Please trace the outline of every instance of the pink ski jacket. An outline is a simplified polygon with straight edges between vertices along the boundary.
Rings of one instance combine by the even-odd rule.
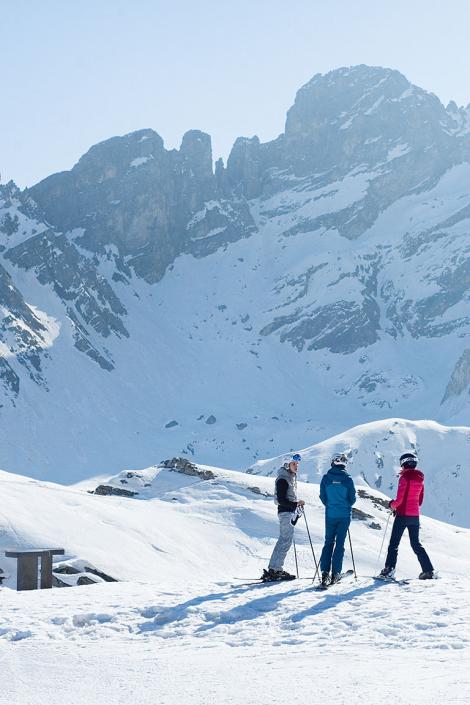
[[[403,470],[400,475],[396,500],[392,501],[390,505],[397,515],[406,516],[419,516],[420,512],[420,507],[424,498],[424,475],[420,470],[407,468]]]

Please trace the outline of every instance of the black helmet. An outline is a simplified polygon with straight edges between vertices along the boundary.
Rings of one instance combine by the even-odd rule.
[[[331,461],[332,466],[341,466],[345,467],[346,466],[348,462],[348,458],[345,453],[339,453],[334,455]]]
[[[418,463],[418,458],[415,452],[408,452],[403,454],[400,458],[400,467],[408,467],[415,468]]]

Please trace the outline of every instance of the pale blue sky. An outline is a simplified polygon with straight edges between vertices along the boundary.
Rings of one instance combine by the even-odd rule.
[[[264,142],[282,132],[287,108],[292,104],[297,89],[315,74],[345,65],[364,63],[398,68],[413,82],[437,94],[445,104],[451,99],[466,106],[470,101],[470,41],[470,3],[465,0],[392,0],[284,0],[180,0],[0,0],[0,170],[3,184],[12,177],[20,186],[30,185],[54,171],[69,169],[92,144],[115,135],[150,126],[161,134],[167,147],[179,147],[183,133],[190,128],[202,129],[212,135],[214,157],[226,157],[236,136],[257,134]]]

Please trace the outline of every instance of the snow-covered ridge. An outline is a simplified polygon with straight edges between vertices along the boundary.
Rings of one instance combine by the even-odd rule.
[[[346,452],[349,458],[348,470],[356,479],[364,481],[370,488],[380,490],[391,496],[396,490],[400,455],[410,449],[418,454],[420,467],[426,475],[426,512],[435,518],[470,528],[467,497],[470,478],[470,427],[447,427],[432,421],[412,421],[400,419],[387,419],[352,428],[329,439],[300,450],[302,461],[298,476],[310,482],[317,482],[328,467],[334,454],[338,452]],[[276,458],[258,461],[247,471],[251,474],[272,476],[286,458],[285,454]]]

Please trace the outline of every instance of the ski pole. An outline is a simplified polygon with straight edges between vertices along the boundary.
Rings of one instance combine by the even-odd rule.
[[[297,580],[299,577],[298,562],[297,558],[297,554],[296,547],[295,539],[293,536],[293,543],[295,560],[296,570]]]
[[[389,513],[389,515],[386,524],[380,549],[374,573],[377,574],[377,571],[379,567],[381,557],[384,544],[390,520],[392,513]]]
[[[349,529],[348,528],[348,533],[350,548],[352,561],[353,565],[354,575],[356,580],[357,580],[357,576],[355,564],[353,551],[351,537]]]
[[[319,566],[317,562],[309,530],[308,524],[305,512],[305,509],[303,513],[309,540],[315,565],[316,571],[312,582],[314,582],[318,574],[319,581],[321,582],[321,580],[319,572]]]

